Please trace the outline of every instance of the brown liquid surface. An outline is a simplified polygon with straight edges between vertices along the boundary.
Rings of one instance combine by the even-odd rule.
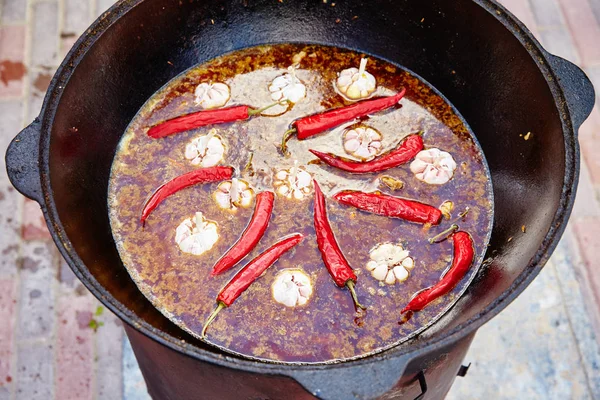
[[[291,140],[289,147],[292,157],[286,158],[277,150],[282,136],[294,119],[349,104],[332,88],[338,71],[360,64],[361,53],[321,46],[278,45],[251,48],[226,55],[194,68],[168,84],[145,105],[125,132],[114,161],[109,190],[109,205],[112,229],[122,260],[142,292],[172,321],[198,337],[221,289],[243,265],[284,236],[299,231],[306,239],[266,271],[232,306],[222,311],[208,330],[207,341],[229,351],[261,359],[292,362],[326,362],[363,356],[401,343],[443,315],[466,288],[480,264],[488,242],[493,210],[490,177],[481,150],[468,130],[449,105],[428,86],[401,68],[371,57],[367,68],[376,78],[381,95],[389,95],[405,87],[408,93],[398,108],[374,116],[365,122],[382,132],[384,151],[391,149],[408,134],[424,130],[425,148],[437,147],[452,154],[458,166],[453,179],[443,186],[428,185],[415,179],[408,164],[377,174],[353,175],[322,165],[308,164],[314,158],[308,148],[344,155],[340,131],[328,132],[304,141]],[[251,217],[254,206],[234,212],[220,209],[211,196],[218,184],[205,184],[182,190],[166,200],[150,216],[144,229],[138,220],[146,199],[164,182],[196,168],[183,156],[186,144],[195,137],[206,134],[211,128],[201,128],[162,139],[152,139],[145,135],[148,127],[158,122],[198,110],[194,103],[194,88],[203,81],[223,81],[231,87],[229,106],[244,103],[258,108],[272,102],[268,88],[271,80],[284,73],[297,53],[305,51],[297,76],[306,83],[308,96],[280,117],[262,117],[215,127],[227,146],[223,163],[242,171],[252,151],[254,175],[242,172],[237,175],[250,182],[256,191],[271,190],[274,172],[293,166],[295,161],[317,179],[327,198],[328,215],[342,250],[359,277],[356,288],[360,300],[369,309],[359,325],[355,320],[355,310],[348,290],[337,288],[324,266],[314,237],[312,193],[300,202],[276,196],[274,210],[268,230],[256,248],[234,268],[218,277],[209,277],[213,264],[237,241]],[[435,284],[452,260],[452,242],[429,245],[426,239],[448,228],[450,220],[428,229],[420,225],[365,213],[339,204],[329,196],[346,189],[380,191],[438,206],[448,199],[454,202],[453,220],[468,206],[471,212],[458,224],[474,238],[477,257],[472,269],[451,293],[439,299],[400,326],[400,312],[415,292]],[[371,248],[382,242],[402,243],[417,264],[405,282],[391,285],[376,281],[365,268]],[[179,224],[199,211],[218,224],[219,240],[212,249],[199,257],[181,252],[175,242],[175,230]],[[301,268],[311,277],[314,291],[307,305],[290,309],[273,300],[270,287],[277,273],[286,268]],[[391,176],[406,183],[403,189],[393,192],[378,183],[381,176]]]

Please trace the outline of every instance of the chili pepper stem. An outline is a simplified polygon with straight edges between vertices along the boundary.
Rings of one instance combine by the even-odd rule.
[[[428,240],[430,244],[433,244],[445,239],[451,234],[455,231],[459,229],[458,225],[454,224],[451,227],[437,235],[429,239]]]
[[[291,138],[291,137],[297,133],[297,132],[296,128],[291,128],[284,133],[281,145],[281,152],[286,156],[290,155],[287,147],[287,143]]]
[[[351,280],[346,281],[346,285],[350,292],[356,308],[360,308],[364,310],[368,309],[367,308],[359,303],[357,295],[355,289],[355,282]]]
[[[414,312],[409,310],[404,310],[401,312],[402,318],[398,323],[398,325],[402,325],[406,323],[411,319],[414,314]]]
[[[254,152],[250,152],[250,154],[249,159],[244,168],[244,171],[248,171],[252,169],[252,165],[254,154]]]
[[[265,111],[277,105],[279,105],[283,102],[282,101],[279,101],[258,109],[249,109],[248,111],[248,115],[252,116],[261,114]],[[284,102],[288,102],[286,101],[288,100],[284,101]]]
[[[463,212],[459,213],[457,217],[452,221],[450,221],[454,224],[455,224],[468,215],[470,211],[470,207],[467,206]]]
[[[201,333],[201,337],[205,339],[206,333],[206,331],[208,327],[214,320],[217,316],[219,312],[223,309],[227,307],[223,302],[219,302],[218,301],[217,306],[213,312],[211,314],[204,325]]]
[[[470,207],[466,207],[464,211],[459,214],[458,217],[461,218],[465,217],[470,211]]]

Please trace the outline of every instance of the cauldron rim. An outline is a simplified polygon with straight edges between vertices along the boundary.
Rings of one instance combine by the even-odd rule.
[[[557,58],[546,51],[527,28],[511,13],[493,0],[471,0],[492,15],[519,40],[543,74],[557,105],[565,140],[565,174],[561,198],[550,229],[527,267],[499,297],[478,314],[444,334],[411,345],[390,349],[370,357],[336,363],[324,363],[310,364],[266,362],[235,357],[230,355],[203,350],[193,345],[181,341],[141,320],[113,296],[84,268],[84,264],[72,247],[54,204],[49,173],[49,144],[54,118],[61,99],[62,89],[67,85],[79,62],[87,52],[111,25],[145,0],[121,0],[99,17],[78,40],[65,57],[49,85],[39,118],[34,121],[41,124],[40,144],[42,148],[39,159],[42,190],[41,205],[52,236],[60,251],[77,277],[101,302],[121,319],[138,331],[157,342],[179,352],[199,360],[250,372],[275,374],[296,369],[309,370],[319,370],[327,368],[345,368],[374,363],[389,357],[392,351],[394,357],[410,355],[411,359],[444,348],[474,332],[509,305],[537,276],[559,242],[572,209],[577,188],[577,178],[579,174],[579,147],[576,137],[576,130],[563,88],[559,85],[559,78],[552,67],[551,58]]]

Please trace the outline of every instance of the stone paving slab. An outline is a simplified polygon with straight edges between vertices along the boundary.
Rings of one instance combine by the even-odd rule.
[[[95,332],[90,326],[90,322],[93,318],[93,311],[94,299],[90,294],[86,293],[82,295],[61,296],[58,306],[58,319],[56,335],[56,363],[61,367],[56,369],[56,398],[67,400],[90,400],[94,399],[93,376],[94,363],[90,362],[94,358]]]
[[[133,350],[129,342],[125,337],[123,344],[123,375],[124,387],[123,400],[149,400],[152,398],[147,394],[146,385],[134,355]]]
[[[13,330],[14,324],[15,309],[17,301],[16,296],[16,282],[12,279],[0,279],[0,321],[4,321],[0,326],[0,388],[9,384],[12,378],[8,379],[11,374],[11,362],[14,350],[13,346],[14,334]],[[0,395],[1,400],[3,395]]]
[[[1,22],[4,23],[9,23],[17,21],[24,21],[26,16],[27,2],[22,0],[5,0],[1,12],[2,17]]]
[[[14,390],[13,395],[16,400],[43,400],[54,399],[54,367],[54,353],[51,344],[44,341],[38,342],[18,344],[18,355],[16,369],[16,374],[14,377]]]
[[[141,400],[149,399],[142,376],[119,320],[100,305],[78,281],[52,245],[38,205],[25,199],[9,186],[2,156],[0,166],[0,322],[0,400],[50,399]],[[465,361],[473,363],[466,378],[458,378],[449,399],[600,399],[600,351],[595,333],[600,331],[600,271],[594,265],[600,250],[600,204],[597,199],[600,186],[600,159],[596,155],[600,142],[600,112],[597,107],[593,116],[581,129],[582,163],[580,186],[571,224],[557,251],[534,283],[506,310],[480,330]],[[112,0],[0,0],[0,60],[23,64],[23,76],[0,84],[0,152],[4,152],[10,140],[39,113],[45,90],[55,69],[83,30],[112,4]],[[526,24],[549,51],[573,61],[583,67],[600,90],[600,0],[504,0],[503,4]]]
[[[51,242],[23,242],[21,251],[22,256],[16,261],[20,274],[20,280],[16,337],[18,341],[50,340],[53,334],[56,321],[55,311],[56,295],[55,275],[57,258],[57,251]]]
[[[581,290],[573,264],[574,256],[569,241],[573,238],[565,237],[539,276],[508,308],[479,330],[465,360],[472,363],[466,378],[458,378],[450,393],[449,399],[540,399],[600,399],[600,350],[588,315],[582,308],[584,303]]]
[[[22,202],[22,198],[10,184],[3,164],[4,158],[2,157],[0,172],[0,211],[0,244],[0,277],[15,277],[17,274],[17,259],[19,256],[21,229],[21,223],[20,210]],[[18,100],[0,101],[0,149],[6,149],[11,139],[14,135],[21,127],[23,115],[23,106]]]
[[[123,355],[123,348],[122,344],[125,337],[121,322],[116,316],[109,312],[104,312],[103,315],[94,317],[103,325],[98,328],[95,337],[96,359],[95,371],[96,383],[96,400],[108,400],[121,399],[123,392],[123,381],[129,381],[129,377],[124,374],[122,365]]]
[[[26,32],[24,25],[8,25],[0,27],[0,46],[3,54],[2,59],[5,63],[9,63],[16,71],[16,66],[22,65],[25,60],[25,38]],[[2,84],[0,84],[0,97],[8,98],[21,96],[24,89],[24,82],[17,78],[19,74],[7,77],[4,75]]]
[[[60,62],[58,49],[60,38],[59,25],[59,15],[58,17],[59,6],[58,2],[49,1],[47,2],[33,3],[31,6],[32,17],[31,32],[32,37],[31,46],[31,58],[30,67],[57,67]]]
[[[569,29],[572,33],[572,36],[581,58],[580,58],[582,65],[591,65],[600,62],[600,47],[597,40],[600,38],[600,27],[592,9],[590,2],[587,0],[561,0],[561,7],[563,12]]]

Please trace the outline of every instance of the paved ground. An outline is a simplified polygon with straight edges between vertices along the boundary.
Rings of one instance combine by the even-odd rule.
[[[37,205],[11,190],[3,163],[0,167],[0,400],[72,399],[133,400],[148,398],[144,384],[119,321],[86,292],[60,258],[50,240]],[[598,201],[600,169],[600,112],[597,108],[580,133],[583,155],[582,174],[576,209],[564,239],[548,266],[526,292],[497,318],[480,330],[466,361],[473,363],[467,378],[458,378],[450,399],[600,399],[600,353],[594,332],[600,332],[600,272],[594,269],[594,258],[600,254],[600,207]],[[111,4],[111,0],[0,0],[0,62],[9,61],[17,79],[6,75],[8,63],[0,64],[0,152],[3,153],[11,138],[37,115],[50,78],[65,53],[92,20]],[[504,4],[524,21],[550,51],[576,62],[583,67],[600,89],[600,0],[503,0]],[[18,70],[22,62],[26,67],[23,77]]]

